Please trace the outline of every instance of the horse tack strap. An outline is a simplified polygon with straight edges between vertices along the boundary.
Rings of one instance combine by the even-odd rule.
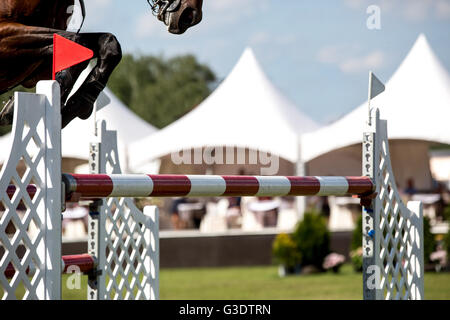
[[[152,9],[153,12],[156,13],[156,8],[159,6],[161,9],[159,13],[159,14],[163,14],[167,12],[173,12],[177,10],[181,3],[181,0],[147,0],[147,1]]]
[[[82,21],[80,26],[77,32],[77,33],[81,33],[80,32],[84,24],[86,16],[86,10],[84,0],[79,0],[80,4],[82,17]]]
[[[179,6],[181,4],[181,0],[172,0],[172,3],[171,1],[167,1],[169,2],[169,6],[166,9],[167,12],[172,12],[176,10]]]

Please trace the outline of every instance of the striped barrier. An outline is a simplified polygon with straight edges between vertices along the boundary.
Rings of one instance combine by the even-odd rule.
[[[16,193],[16,192],[18,189],[16,186],[12,185],[8,186],[8,187],[6,192],[10,200]],[[35,195],[37,191],[37,187],[34,185],[28,185],[26,189],[27,189],[27,192],[30,197],[30,198],[34,198]]]
[[[122,175],[118,163],[116,133],[107,130],[104,122],[99,130],[98,141],[90,144],[90,161],[91,175],[61,174],[61,142],[59,88],[56,82],[40,82],[37,95],[15,93],[14,141],[9,160],[2,169],[0,180],[0,206],[6,207],[1,213],[0,226],[4,231],[9,223],[23,228],[12,237],[0,233],[0,244],[5,252],[0,255],[0,284],[4,299],[14,299],[17,282],[22,281],[26,290],[25,299],[61,299],[61,273],[68,272],[70,265],[89,275],[88,299],[157,299],[159,295],[159,255],[158,212],[156,207],[146,207],[142,213],[135,206],[131,197],[210,197],[233,196],[356,196],[362,198],[363,212],[363,298],[367,300],[388,299],[424,299],[423,274],[423,222],[421,202],[410,202],[405,206],[397,190],[390,160],[386,121],[380,119],[378,110],[372,110],[363,135],[362,177],[295,177],[163,175]],[[86,255],[61,256],[61,213],[66,203],[86,199],[90,204],[88,251]],[[38,235],[32,240],[27,231],[32,222],[38,225]],[[28,169],[23,176],[18,176],[17,169],[19,161],[25,161]],[[20,245],[26,245],[27,255],[20,259],[16,249]],[[27,211],[20,224],[17,216],[21,208]],[[37,154],[30,154],[30,142],[37,146]],[[26,279],[33,274],[33,285]]]
[[[354,195],[361,196],[372,194],[375,186],[369,177],[299,177],[253,176],[173,175],[114,175],[64,174],[63,179],[68,200],[72,194],[77,194],[79,199],[89,199],[115,197],[207,197],[240,196],[327,196],[331,195],[342,196]]]
[[[62,273],[66,273],[71,271],[71,268],[76,267],[76,270],[82,273],[87,274],[91,273],[92,271],[96,269],[97,265],[96,259],[92,255],[86,254],[82,254],[78,255],[73,255],[63,256],[61,262],[62,268]],[[15,268],[13,264],[9,263],[4,272],[5,277],[8,279],[14,278],[15,274],[20,272],[20,270]],[[26,269],[25,272],[29,277],[33,277],[37,269],[36,266],[31,266]]]

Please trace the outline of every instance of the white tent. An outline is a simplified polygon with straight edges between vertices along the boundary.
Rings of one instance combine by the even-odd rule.
[[[450,133],[448,121],[450,117],[450,77],[431,49],[424,35],[420,35],[413,47],[398,69],[387,83],[385,93],[374,99],[373,106],[378,107],[381,113],[381,117],[388,120],[388,132],[391,142],[391,150],[395,175],[401,185],[405,186],[405,181],[410,177],[414,178],[418,187],[427,188],[431,183],[428,154],[429,143],[439,143],[450,144]],[[364,123],[367,118],[367,102],[334,123],[302,137],[302,157],[305,162],[309,162],[309,174],[361,174],[361,153],[360,146]]]
[[[191,112],[155,134],[131,145],[130,150],[133,154],[130,164],[134,167],[138,167],[153,159],[159,158],[174,152],[207,146],[233,147],[244,148],[266,152],[279,156],[293,163],[297,162],[298,156],[299,134],[319,128],[317,124],[306,116],[291,102],[276,89],[262,70],[251,49],[247,48],[230,74],[216,90],[202,103]]]

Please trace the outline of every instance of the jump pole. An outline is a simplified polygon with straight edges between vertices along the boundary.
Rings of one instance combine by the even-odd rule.
[[[88,274],[97,267],[97,263],[95,258],[91,255],[87,254],[80,254],[78,255],[71,255],[63,256],[61,261],[62,269],[62,273],[66,273],[70,271],[71,267],[76,267],[81,273]],[[16,270],[11,262],[6,268],[4,272],[5,277],[9,279],[13,278],[16,272]],[[30,267],[32,268],[27,268],[26,272],[28,277],[33,277],[36,271],[36,267]]]
[[[366,196],[372,194],[375,189],[373,182],[369,177],[305,177],[261,176],[225,176],[203,175],[113,175],[98,174],[63,174],[66,194],[66,201],[73,199],[91,199],[115,197],[209,197],[244,196],[327,196],[331,195],[340,196]]]

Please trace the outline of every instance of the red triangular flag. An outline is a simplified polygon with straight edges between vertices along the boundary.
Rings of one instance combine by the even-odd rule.
[[[80,45],[57,34],[54,34],[53,62],[53,80],[55,80],[56,73],[71,67],[82,62],[92,58],[94,55],[93,51]]]

